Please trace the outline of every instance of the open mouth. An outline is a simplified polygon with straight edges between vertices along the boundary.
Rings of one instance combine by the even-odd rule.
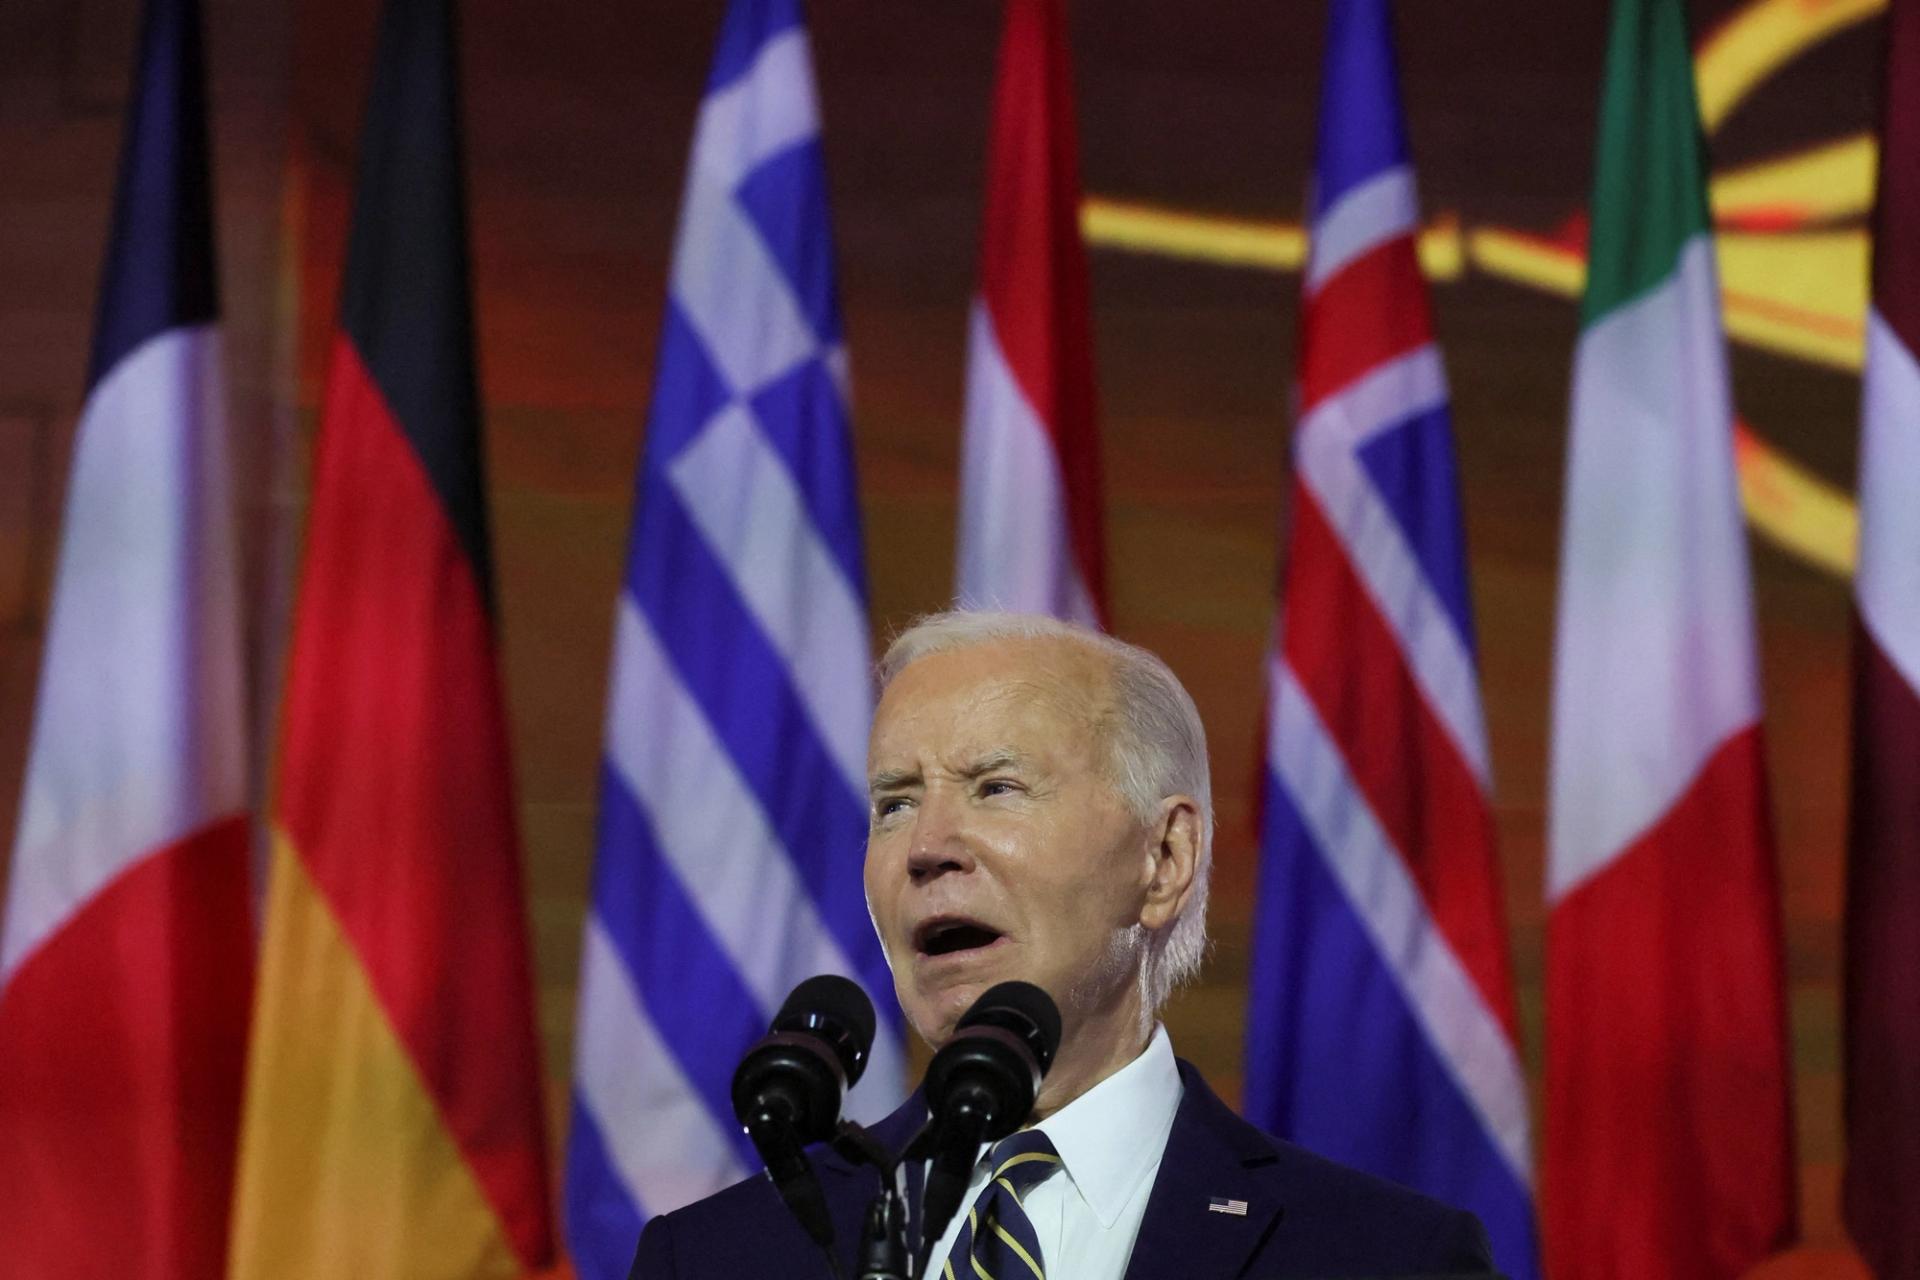
[[[915,948],[921,955],[940,956],[981,949],[992,945],[1003,936],[999,931],[976,921],[959,918],[940,918],[923,923],[915,932]]]

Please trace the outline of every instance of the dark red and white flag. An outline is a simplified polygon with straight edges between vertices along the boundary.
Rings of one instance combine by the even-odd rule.
[[[1920,359],[1920,52],[1920,3],[1894,0],[1889,10],[1872,301],[1868,318],[1860,455],[1860,551],[1857,577],[1853,773],[1847,920],[1845,1118],[1849,1151],[1844,1176],[1844,1215],[1860,1251],[1882,1277],[1920,1275]]]

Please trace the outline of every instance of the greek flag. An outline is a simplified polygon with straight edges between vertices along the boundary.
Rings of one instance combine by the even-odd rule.
[[[861,981],[881,1009],[880,1030],[851,1114],[876,1119],[898,1101],[903,1070],[900,1022],[884,957],[870,924],[862,888],[865,740],[872,708],[866,593],[847,407],[847,378],[809,45],[799,0],[735,0],[726,17],[693,144],[659,352],[625,580],[617,603],[592,905],[585,925],[566,1182],[567,1235],[581,1277],[625,1277],[642,1223],[749,1175],[760,1163],[733,1118],[728,1093],[733,1066],[800,978],[833,970]]]

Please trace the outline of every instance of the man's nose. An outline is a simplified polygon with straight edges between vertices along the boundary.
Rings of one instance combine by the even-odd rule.
[[[971,871],[976,863],[960,807],[944,796],[927,795],[916,812],[908,856],[908,869],[911,880],[922,882],[950,873]]]

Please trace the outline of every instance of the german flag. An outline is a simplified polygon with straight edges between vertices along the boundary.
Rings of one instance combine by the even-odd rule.
[[[517,1277],[553,1262],[539,1067],[505,721],[496,661],[476,379],[473,364],[454,32],[449,0],[389,0],[382,19],[337,331],[329,356],[304,563],[288,668],[275,808],[272,876],[250,1053],[230,1270],[235,1279]]]

